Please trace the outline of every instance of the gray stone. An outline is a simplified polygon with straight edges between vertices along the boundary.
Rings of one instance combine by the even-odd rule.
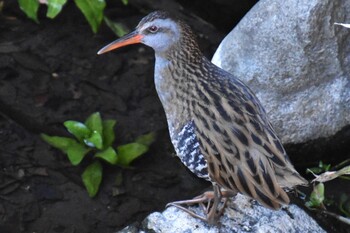
[[[297,143],[309,140],[333,135],[343,127],[350,124],[350,30],[333,23],[338,22],[350,23],[350,1],[330,0],[310,0],[306,1],[284,0],[260,0],[223,41],[216,52],[212,61],[219,66],[235,75],[250,86],[264,106],[276,131],[284,143]]]
[[[308,233],[321,233],[325,232],[316,222],[297,206],[293,205],[288,206],[286,210],[274,211],[261,206],[245,196],[238,194],[234,201],[230,201],[218,226],[209,225],[198,219],[192,217],[183,211],[173,207],[169,207],[163,213],[155,212],[148,216],[143,222],[141,229],[137,229],[131,225],[120,232],[159,233],[201,233],[205,232],[212,233],[261,233],[267,232],[272,233],[295,233],[299,232]],[[190,207],[196,212],[201,212],[201,207]]]

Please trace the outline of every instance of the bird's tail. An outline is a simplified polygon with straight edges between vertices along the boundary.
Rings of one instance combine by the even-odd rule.
[[[254,198],[261,204],[268,208],[275,210],[280,209],[282,205],[288,205],[290,201],[290,200],[286,192],[281,188],[278,190],[276,190],[278,194],[275,196],[274,197],[268,196],[261,192],[257,192],[257,196],[255,197]]]
[[[301,176],[298,172],[294,171],[287,172],[285,171],[281,171],[281,172],[276,169],[276,176],[278,184],[282,187],[287,188],[287,189],[292,188],[295,186],[301,185],[304,186],[308,186],[309,182]]]

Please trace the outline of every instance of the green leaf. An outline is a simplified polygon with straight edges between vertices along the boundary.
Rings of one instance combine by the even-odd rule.
[[[115,34],[119,37],[123,36],[128,33],[128,31],[123,24],[115,22],[114,22],[105,16],[104,17],[104,21],[106,24],[114,33]]]
[[[321,160],[319,163],[319,167],[323,170],[321,171],[329,171],[329,170],[331,166],[330,164],[324,164]]]
[[[316,167],[311,167],[313,168],[308,168],[306,171],[307,175],[309,173],[319,174],[324,170],[322,168]]]
[[[54,136],[50,136],[45,134],[41,134],[41,138],[46,142],[52,146],[66,153],[70,145],[74,143],[77,143],[74,139],[65,137]]]
[[[156,135],[154,132],[150,132],[150,133],[142,135],[136,138],[135,142],[142,144],[146,146],[149,146],[155,141]]]
[[[65,5],[67,1],[68,0],[47,0],[48,9],[47,12],[46,16],[49,18],[53,19],[54,18],[61,12],[63,5]]]
[[[306,173],[310,173],[319,174],[323,172],[329,171],[331,167],[331,165],[329,164],[325,164],[321,161],[319,161],[318,167],[307,168]]]
[[[103,145],[102,137],[97,131],[93,131],[90,138],[88,138],[84,139],[84,143],[88,146],[91,147],[95,147],[99,149],[102,149]]]
[[[73,121],[69,120],[64,122],[64,125],[70,133],[74,135],[79,141],[83,142],[83,139],[90,137],[91,133],[91,131],[86,125],[82,123],[77,121]]]
[[[121,1],[124,5],[128,5],[128,0],[121,0]]]
[[[125,166],[128,166],[133,160],[137,158],[141,155],[148,151],[148,147],[142,144],[138,143],[130,143],[128,144],[122,145],[117,148],[118,160],[118,164]]]
[[[88,192],[90,197],[94,197],[97,193],[102,180],[102,166],[100,162],[99,161],[95,161],[95,162],[89,165],[85,170],[82,175],[82,179],[85,186]]]
[[[114,120],[104,120],[102,124],[103,124],[103,143],[104,148],[110,147],[113,143],[115,139],[114,126],[115,128],[116,121]]]
[[[18,0],[18,1],[20,8],[27,16],[28,17],[33,20],[37,23],[39,23],[37,16],[38,9],[39,7],[39,1],[37,0]]]
[[[109,147],[103,151],[96,153],[95,157],[100,158],[113,165],[115,165],[117,163],[118,159],[117,154],[113,148],[111,147]]]
[[[85,125],[92,131],[96,131],[101,135],[103,135],[103,129],[101,117],[99,112],[97,112],[90,115],[85,122]]]
[[[310,196],[310,200],[305,204],[309,207],[321,207],[323,205],[324,197],[324,184],[322,183],[320,183],[315,186]]]
[[[77,6],[84,15],[87,20],[89,23],[93,32],[96,33],[103,19],[103,11],[106,5],[105,0],[75,0],[75,2]]]
[[[90,150],[90,149],[79,143],[75,140],[71,138],[54,136],[49,136],[45,134],[41,134],[42,139],[52,146],[58,149],[67,154],[68,158],[73,165],[76,165],[80,163],[84,157]]]
[[[311,200],[315,200],[316,203],[323,203],[324,199],[324,184],[322,183],[320,183],[316,185],[312,193],[311,194],[310,198]]]
[[[72,165],[78,165],[89,151],[92,149],[88,148],[87,148],[83,145],[77,142],[75,142],[70,144],[67,150],[67,155]]]

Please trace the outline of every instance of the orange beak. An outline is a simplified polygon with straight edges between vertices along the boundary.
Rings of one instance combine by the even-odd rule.
[[[121,47],[128,46],[126,45],[141,43],[141,40],[144,36],[140,34],[139,34],[135,31],[132,32],[116,40],[99,50],[97,54],[99,55]]]

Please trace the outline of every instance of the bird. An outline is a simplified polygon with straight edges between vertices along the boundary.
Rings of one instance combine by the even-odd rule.
[[[169,204],[185,210],[192,215],[213,224],[217,222],[225,207],[227,198],[239,193],[256,200],[265,207],[276,210],[290,203],[287,191],[298,185],[307,185],[308,183],[294,168],[261,103],[251,89],[242,81],[232,74],[218,67],[209,61],[203,54],[200,49],[194,32],[187,23],[165,11],[154,11],[143,18],[132,32],[116,40],[99,50],[98,55],[132,44],[143,44],[154,49],[155,55],[154,79],[156,90],[165,112],[170,137],[177,155],[185,166],[197,176],[211,182],[213,186],[213,192],[207,192],[191,200],[174,202]],[[182,204],[204,203],[207,202],[206,216],[199,215],[183,207]]]

